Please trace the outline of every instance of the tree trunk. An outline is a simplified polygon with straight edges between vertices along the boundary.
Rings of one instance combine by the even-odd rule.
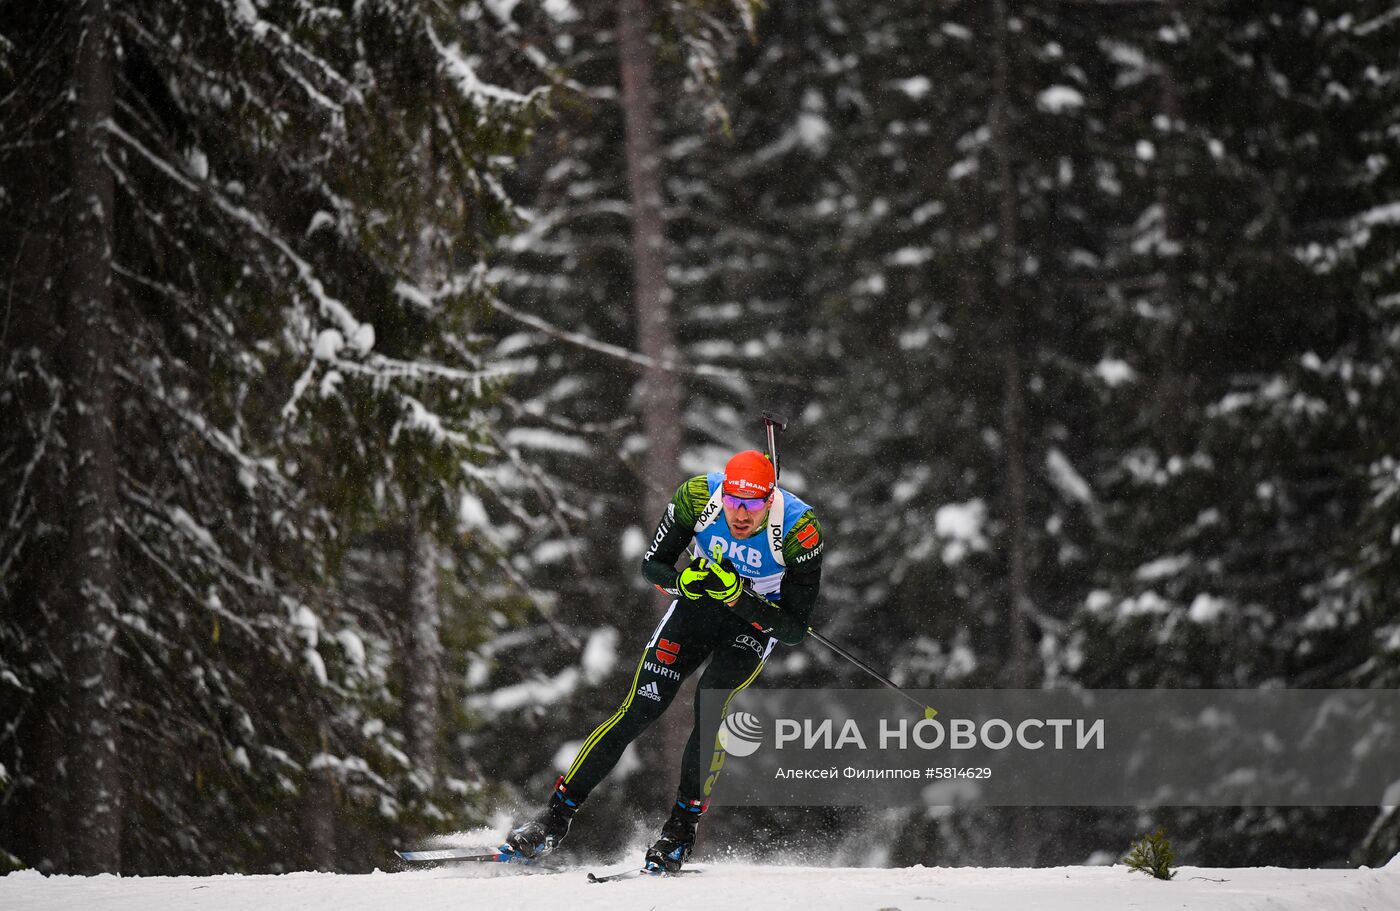
[[[422,492],[406,490],[407,512],[404,546],[405,566],[404,589],[407,606],[407,628],[405,636],[404,720],[408,741],[408,753],[416,768],[426,771],[431,782],[437,777],[440,730],[441,668],[439,558],[439,546],[426,527],[421,504]],[[437,284],[436,252],[432,243],[435,224],[432,206],[438,197],[432,128],[424,126],[417,148],[421,169],[421,200],[418,237],[414,252],[413,275],[418,286],[427,292]]]
[[[624,119],[627,173],[632,213],[633,276],[640,351],[656,365],[676,358],[665,276],[665,241],[662,208],[661,167],[655,133],[655,110],[652,49],[649,41],[650,7],[648,0],[618,0],[618,46]],[[642,504],[644,528],[658,520],[679,480],[681,390],[676,373],[653,366],[644,371],[643,427],[648,442]],[[677,780],[692,715],[683,709],[693,698],[694,683],[688,680],[676,697],[674,705],[657,726],[663,753],[654,781],[663,782]]]
[[[439,707],[441,693],[440,670],[441,660],[438,549],[436,541],[423,530],[417,509],[411,511],[405,546],[405,585],[408,607],[408,626],[406,645],[405,709],[409,756],[417,768],[427,772],[431,779],[436,779],[438,751],[441,724]]]
[[[676,358],[665,273],[665,243],[662,210],[661,167],[655,135],[655,110],[652,49],[648,40],[650,13],[648,0],[618,0],[618,35],[627,172],[632,214],[633,275],[640,351],[655,363],[669,362]],[[678,482],[681,393],[676,373],[651,366],[644,372],[642,387],[645,391],[643,425],[648,444],[645,468],[644,523],[657,519]]]
[[[113,210],[113,177],[103,162],[109,135],[105,125],[113,115],[113,77],[111,20],[107,0],[84,0],[78,13],[71,48],[73,66],[70,170],[67,335],[71,512],[67,668],[71,741],[66,766],[69,783],[70,859],[73,873],[120,872],[121,793],[118,743],[120,671],[116,650],[117,606],[114,515],[116,507],[113,390],[113,320],[111,250]]]
[[[1007,0],[994,0],[994,93],[991,119],[992,149],[997,160],[998,194],[998,249],[994,293],[1000,298],[1001,314],[998,333],[1002,359],[1003,389],[1002,435],[1005,458],[1005,507],[1008,519],[1007,613],[1009,656],[1001,678],[1006,686],[1026,689],[1036,680],[1028,622],[1032,606],[1029,571],[1026,399],[1022,350],[1024,329],[1017,179],[1010,119],[1012,101],[1008,39],[1010,31]],[[1038,840],[1035,833],[1036,809],[1011,806],[1004,809],[1005,847],[1018,864],[1035,865]]]
[[[329,763],[314,764],[308,771],[308,790],[303,805],[303,829],[309,855],[309,864],[312,869],[329,872],[335,870],[336,850],[336,822],[335,817],[337,800],[335,774]],[[321,756],[330,757],[329,726],[322,720],[319,725]]]
[[[1194,444],[1184,431],[1182,417],[1190,413],[1192,371],[1187,352],[1195,319],[1184,291],[1183,256],[1174,256],[1155,267],[1164,277],[1163,300],[1174,316],[1170,333],[1168,352],[1152,395],[1147,397],[1150,419],[1161,437],[1166,452],[1178,452]],[[1187,228],[1176,195],[1177,186],[1173,171],[1175,159],[1184,152],[1175,127],[1181,118],[1180,93],[1176,74],[1171,65],[1163,65],[1160,75],[1160,103],[1162,112],[1169,120],[1172,130],[1156,140],[1160,148],[1156,170],[1155,197],[1163,212],[1169,238],[1179,242],[1186,242]],[[1180,17],[1175,3],[1169,1],[1166,5],[1167,22],[1179,25]]]
[[[999,189],[998,210],[999,248],[996,267],[996,292],[1001,298],[1000,340],[1004,391],[1003,414],[1003,442],[1006,459],[1006,507],[1009,521],[1007,617],[1010,655],[1003,678],[1010,687],[1026,687],[1034,678],[1027,616],[1032,605],[1029,578],[1028,492],[1026,474],[1026,415],[1025,386],[1021,354],[1022,330],[1019,236],[1016,178],[1009,121],[1011,98],[1008,10],[1006,0],[994,0],[994,39],[993,43],[994,91],[991,119],[991,145],[997,164]]]

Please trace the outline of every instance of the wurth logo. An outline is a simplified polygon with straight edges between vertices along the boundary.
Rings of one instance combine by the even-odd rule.
[[[661,701],[661,697],[658,685],[655,680],[637,689],[637,694],[641,695],[654,701]]]
[[[680,650],[680,644],[666,639],[661,639],[655,652],[656,659],[663,664],[668,665],[673,664]]]
[[[649,661],[644,661],[644,668],[645,670],[658,676],[675,680],[680,680],[681,676],[679,672],[671,668]]]

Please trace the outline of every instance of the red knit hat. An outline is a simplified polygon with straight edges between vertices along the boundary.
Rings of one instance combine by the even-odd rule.
[[[755,450],[746,450],[738,453],[730,459],[725,468],[723,488],[725,492],[738,497],[751,498],[766,497],[773,489],[776,480],[773,466],[764,454]]]

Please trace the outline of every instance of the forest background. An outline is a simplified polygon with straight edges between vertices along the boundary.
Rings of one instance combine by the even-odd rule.
[[[479,0],[0,1],[0,866],[134,874],[373,869],[396,847],[535,810],[581,737],[614,705],[662,602],[637,571],[662,501],[682,479],[761,443],[760,408],[788,413],[783,483],[815,505],[830,539],[816,624],[909,687],[1394,687],[1400,684],[1400,288],[1396,281],[1400,195],[1400,13],[1379,2],[1240,3],[1223,0]],[[1400,851],[1400,817],[1389,808],[909,809],[723,809],[707,819],[700,848],[846,864],[1045,864],[1117,857],[1142,830],[1166,824],[1183,863],[1375,864]],[[670,801],[685,711],[640,739],[585,811],[570,844],[600,853],[657,828]],[[775,654],[761,682],[780,687],[864,686],[858,672],[807,644]]]

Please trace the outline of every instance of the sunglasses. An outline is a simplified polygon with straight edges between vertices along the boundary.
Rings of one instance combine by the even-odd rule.
[[[743,498],[724,493],[722,497],[724,505],[731,509],[743,509],[750,512],[760,512],[768,505],[768,496],[753,498]]]

